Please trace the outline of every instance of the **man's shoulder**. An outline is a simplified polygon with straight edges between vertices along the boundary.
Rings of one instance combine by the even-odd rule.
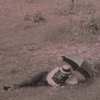
[[[54,72],[59,72],[57,71],[61,68],[57,67],[51,71]]]
[[[57,73],[58,72],[60,68],[58,67],[54,68],[56,69],[51,70],[48,74],[48,76],[52,76],[53,77],[55,73]]]
[[[55,70],[59,70],[61,68],[57,67],[56,66]]]

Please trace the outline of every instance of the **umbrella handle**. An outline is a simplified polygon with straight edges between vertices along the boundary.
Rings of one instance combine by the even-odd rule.
[[[78,68],[77,66],[76,71],[75,69],[70,78],[73,77]]]

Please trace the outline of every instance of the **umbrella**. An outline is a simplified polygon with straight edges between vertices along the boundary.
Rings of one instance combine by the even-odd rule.
[[[69,54],[67,55],[61,57],[63,57],[63,61],[67,62],[68,63],[72,66],[73,70],[75,70],[76,72],[76,70],[82,74],[86,79],[91,78],[93,78],[93,71],[89,63],[81,57],[76,54]]]

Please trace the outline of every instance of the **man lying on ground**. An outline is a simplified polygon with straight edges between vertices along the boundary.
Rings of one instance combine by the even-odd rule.
[[[74,75],[73,74],[72,68],[69,64],[65,63],[67,64],[62,66],[63,67],[58,67],[54,69],[50,72],[46,71],[41,72],[26,80],[25,80],[18,84],[16,84],[12,86],[4,86],[4,90],[13,90],[19,88],[30,86],[36,86],[43,85],[47,85],[55,87],[63,86],[67,84],[77,84],[78,82]]]

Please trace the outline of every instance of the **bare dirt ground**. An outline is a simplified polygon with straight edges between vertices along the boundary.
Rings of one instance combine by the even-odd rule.
[[[72,5],[71,0],[14,0],[0,0],[0,100],[100,100],[100,80],[99,76],[100,64],[100,11],[100,0],[75,0],[74,7],[71,11]],[[68,54],[71,53],[75,53],[83,57],[90,63],[91,63],[92,67],[95,71],[95,78],[91,82],[81,83],[77,85],[73,86],[66,86],[65,88],[61,88],[55,89],[51,87],[39,87],[35,88],[31,87],[19,89],[14,91],[4,91],[3,88],[4,85],[11,85],[17,83],[31,75],[42,70],[50,70],[58,66],[60,67],[63,63],[58,60],[58,56],[64,54]]]

